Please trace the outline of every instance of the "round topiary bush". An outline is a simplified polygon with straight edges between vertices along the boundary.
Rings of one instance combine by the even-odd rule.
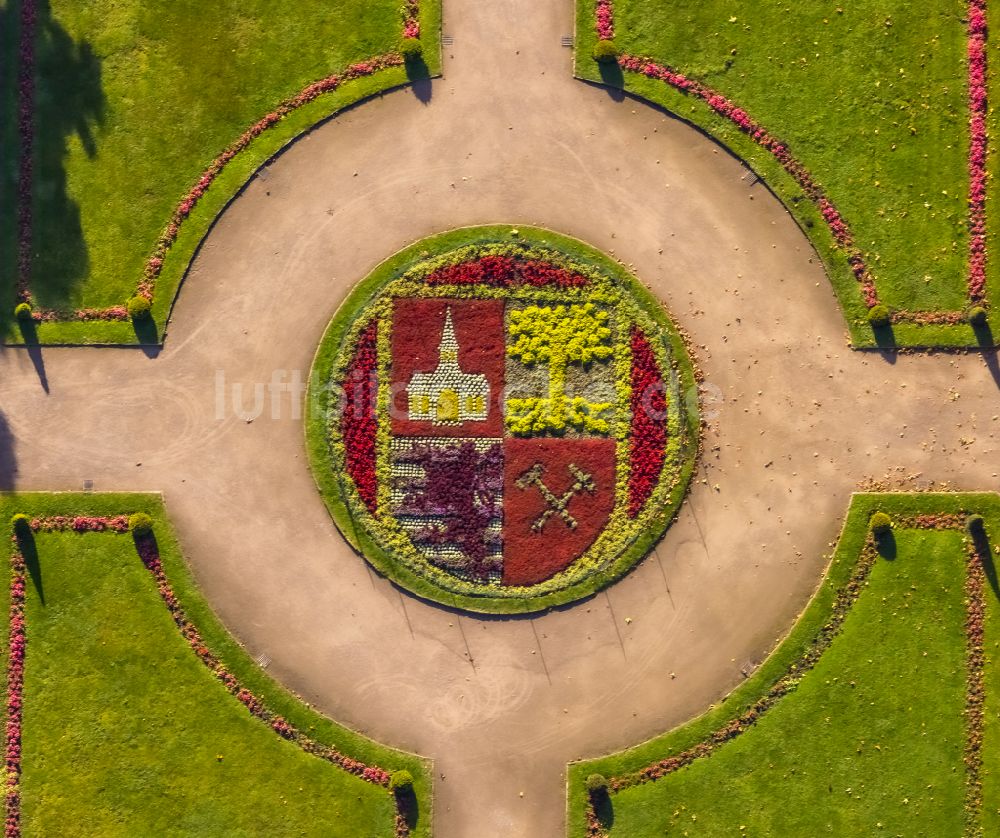
[[[30,533],[30,518],[25,514],[19,513],[12,516],[11,521],[11,525],[15,534],[20,536]]]
[[[32,319],[33,313],[31,305],[26,302],[21,302],[15,307],[14,312],[15,316],[18,320],[25,321]]]
[[[966,517],[965,527],[970,536],[975,537],[984,535],[985,530],[985,524],[983,516],[978,514],[973,514]]]
[[[151,304],[149,298],[138,295],[129,299],[127,303],[127,310],[130,317],[137,320],[144,319],[150,316]]]
[[[869,523],[870,528],[876,536],[882,536],[890,532],[892,522],[890,516],[883,512],[877,512],[871,516]]]
[[[891,321],[891,315],[888,308],[884,305],[878,304],[868,310],[867,318],[869,323],[873,326],[878,327],[882,327],[890,325]]]
[[[421,58],[423,53],[422,42],[416,38],[409,37],[402,39],[400,46],[400,52],[405,61],[415,61]]]
[[[412,791],[413,782],[413,778],[411,774],[407,769],[394,771],[390,776],[389,785],[390,790],[397,793],[406,793]]]
[[[133,534],[141,536],[147,535],[152,531],[153,525],[153,520],[147,513],[133,513],[128,520],[129,529]]]
[[[597,774],[591,774],[586,778],[585,785],[586,789],[591,796],[598,796],[606,794],[608,790],[608,781],[603,775]]]
[[[987,322],[988,312],[983,306],[972,306],[966,313],[966,318],[968,323],[974,326],[985,326]]]
[[[593,50],[593,56],[596,61],[602,63],[612,63],[616,61],[618,56],[618,51],[613,40],[603,39],[598,41]]]

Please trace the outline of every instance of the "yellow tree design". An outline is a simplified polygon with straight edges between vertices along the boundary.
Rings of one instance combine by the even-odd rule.
[[[606,361],[612,356],[611,331],[608,325],[609,314],[590,303],[550,306],[529,306],[509,312],[507,355],[530,367],[541,363],[548,367],[548,398],[510,398],[507,404],[507,425],[514,434],[525,434],[549,431],[562,432],[568,425],[579,430],[608,433],[609,423],[602,415],[611,407],[611,403],[594,403],[580,397],[566,397],[566,368],[571,364],[586,367],[596,361]]]

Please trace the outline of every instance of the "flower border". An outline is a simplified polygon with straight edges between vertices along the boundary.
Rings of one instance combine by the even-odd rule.
[[[699,742],[672,756],[659,760],[627,775],[608,777],[607,790],[609,795],[625,789],[655,781],[712,754],[722,745],[744,733],[785,696],[794,690],[802,676],[812,669],[840,632],[848,615],[867,584],[867,579],[879,556],[875,535],[869,530],[859,556],[846,583],[837,590],[830,614],[802,655],[792,662],[781,677],[747,709],[712,732]],[[966,767],[966,790],[964,810],[967,835],[973,838],[981,833],[978,824],[982,803],[981,777],[985,695],[985,575],[983,559],[971,537],[967,546],[965,594],[966,598],[966,685],[965,696],[966,742],[964,749],[964,760]],[[919,514],[893,517],[893,527],[898,529],[963,530],[969,513],[962,511],[954,513]],[[587,838],[609,838],[595,810],[593,795],[588,795],[585,811]]]
[[[360,530],[376,549],[390,557],[389,566],[400,565],[432,587],[436,597],[462,598],[464,607],[490,599],[502,602],[531,601],[570,589],[592,578],[603,578],[649,529],[661,532],[671,519],[663,511],[683,479],[686,459],[697,457],[681,414],[684,409],[673,349],[668,351],[663,329],[636,300],[628,305],[634,322],[648,337],[649,352],[668,394],[661,464],[640,508],[630,510],[631,421],[627,409],[622,410],[609,435],[616,443],[617,503],[606,526],[590,548],[566,569],[535,585],[498,587],[465,580],[431,564],[417,552],[399,527],[391,527],[372,507],[353,482],[338,479],[356,458],[348,448],[342,421],[343,408],[330,410],[326,424],[326,462],[313,468],[331,469],[338,476],[337,490],[349,516],[347,536],[358,546]],[[510,298],[600,301],[613,308],[628,287],[610,271],[525,239],[518,231],[515,242],[493,241],[459,245],[433,255],[425,252],[367,293],[365,309],[347,328],[328,382],[337,385],[347,380],[360,341],[372,323],[378,321],[379,413],[384,415],[388,402],[388,364],[391,325],[384,301],[393,296],[434,297],[442,295],[475,299]],[[375,510],[390,508],[389,432],[383,421],[378,426],[375,466],[379,487]],[[631,406],[629,384],[632,375],[631,346],[615,353],[613,373],[619,404]],[[375,566],[399,582],[398,576],[380,564],[376,555]],[[501,281],[501,271],[513,270],[513,281]],[[368,560],[373,561],[372,550],[360,549]]]
[[[390,790],[390,771],[344,755],[334,747],[323,744],[309,737],[282,717],[274,713],[256,696],[242,685],[205,643],[194,623],[188,619],[163,568],[155,538],[150,534],[134,534],[137,555],[154,580],[160,597],[180,634],[197,657],[252,716],[267,725],[274,733],[295,744],[303,751],[326,761],[370,784],[384,788],[392,795],[396,809],[394,824],[394,838],[408,838],[410,834],[405,797]],[[26,566],[16,531],[12,536],[7,687],[5,738],[6,781],[5,794],[5,838],[21,838],[20,780],[22,761],[22,719],[27,631],[24,605],[26,589]],[[46,532],[106,533],[123,534],[129,531],[129,514],[114,516],[52,516],[31,518],[29,525],[31,533]]]
[[[178,237],[181,227],[205,193],[231,160],[250,145],[255,139],[297,109],[311,102],[322,94],[333,92],[345,82],[373,75],[386,68],[403,66],[405,62],[400,52],[389,52],[348,66],[342,73],[335,73],[307,85],[299,93],[280,102],[274,109],[248,128],[213,161],[178,203],[146,262],[141,280],[137,283],[134,294],[153,302],[156,284],[166,257]],[[19,122],[21,137],[20,171],[18,189],[19,247],[18,302],[34,303],[30,289],[31,252],[31,214],[33,121],[35,0],[23,0],[19,78]],[[127,321],[131,319],[125,304],[100,308],[79,308],[67,318],[66,313],[50,309],[33,309],[31,317],[36,322]],[[419,15],[419,0],[403,0],[401,37],[419,39],[421,34]]]
[[[880,304],[875,282],[855,241],[848,223],[809,171],[791,153],[787,144],[778,140],[744,110],[717,91],[663,64],[627,52],[617,56],[617,63],[622,70],[661,80],[680,92],[700,98],[717,114],[727,119],[761,148],[770,153],[803,190],[822,216],[836,243],[845,254],[852,271],[860,286],[863,300],[869,310]],[[967,0],[969,140],[969,196],[968,201],[969,257],[967,287],[969,305],[990,308],[987,293],[987,163],[988,149],[986,120],[988,112],[987,0]],[[958,325],[967,321],[966,311],[922,311],[894,310],[891,314],[891,323]],[[599,39],[611,41],[615,34],[613,0],[594,0],[594,29]]]

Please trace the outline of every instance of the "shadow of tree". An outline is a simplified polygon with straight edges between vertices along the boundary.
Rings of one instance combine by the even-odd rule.
[[[77,138],[88,157],[94,157],[97,149],[93,126],[103,123],[105,102],[101,81],[101,63],[87,40],[76,41],[53,17],[48,0],[36,0],[34,51],[34,115],[32,201],[32,259],[30,280],[33,296],[42,307],[65,308],[70,304],[74,288],[88,275],[89,263],[79,207],[68,191],[66,161],[72,136]],[[1,98],[4,155],[3,182],[4,198],[16,195],[18,162],[20,147],[16,116],[18,104],[17,71],[20,36],[21,1],[9,0],[0,10],[0,30],[3,34],[3,90]],[[4,222],[4,302],[0,316],[8,322],[16,285],[17,242],[6,240],[16,233],[16,226]],[[16,213],[15,202],[3,200],[4,212]],[[11,235],[6,232],[7,227],[15,228]]]
[[[0,490],[10,490],[14,488],[18,471],[15,450],[15,441],[4,413],[0,409]]]

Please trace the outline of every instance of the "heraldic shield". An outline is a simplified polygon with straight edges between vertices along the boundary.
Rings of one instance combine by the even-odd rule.
[[[502,300],[396,298],[393,302],[391,345],[391,507],[394,518],[431,564],[459,576],[511,586],[534,585],[565,569],[584,553],[605,527],[615,505],[616,442],[610,435],[615,409],[609,371],[614,354],[608,313],[594,306],[513,306]]]

